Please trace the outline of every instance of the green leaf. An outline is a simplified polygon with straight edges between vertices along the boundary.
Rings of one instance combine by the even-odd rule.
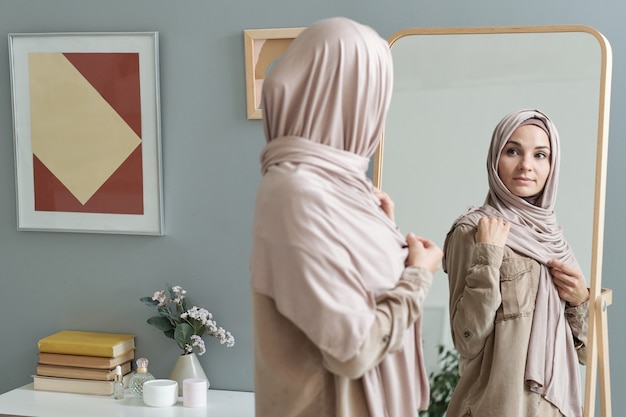
[[[164,317],[160,316],[153,316],[153,317],[148,318],[147,323],[165,332],[174,329],[174,327],[170,321],[170,320]]]
[[[185,323],[179,323],[176,327],[174,334],[174,338],[179,346],[184,347],[184,345],[189,343],[190,339],[193,334],[193,328],[189,324]]]
[[[141,300],[140,301],[149,306],[153,307],[158,305],[158,301],[152,299],[152,297],[143,297],[139,299]]]

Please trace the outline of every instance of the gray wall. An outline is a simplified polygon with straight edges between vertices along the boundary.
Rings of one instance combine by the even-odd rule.
[[[622,218],[626,205],[622,184],[626,166],[622,162],[626,155],[626,119],[620,117],[626,101],[626,62],[622,51],[626,50],[626,33],[622,20],[626,7],[620,2],[546,1],[504,2],[497,0],[453,1],[395,0],[387,3],[370,0],[316,1],[268,0],[254,7],[250,1],[91,0],[0,0],[0,40],[12,32],[103,31],[160,31],[161,94],[166,237],[30,232],[16,231],[15,184],[8,54],[6,42],[0,42],[0,169],[0,271],[1,282],[0,393],[30,382],[34,369],[38,339],[63,328],[136,333],[139,355],[149,357],[153,374],[166,377],[178,353],[176,345],[144,322],[153,312],[138,300],[171,282],[189,289],[192,301],[210,310],[220,324],[233,332],[238,342],[230,349],[208,340],[208,353],[200,359],[215,389],[252,390],[251,314],[249,305],[248,260],[254,197],[260,177],[258,156],[264,142],[260,120],[246,120],[242,29],[305,26],[321,18],[343,15],[373,26],[385,38],[401,28],[414,27],[489,26],[564,24],[588,24],[603,33],[613,45],[614,61],[606,218],[604,286],[614,289],[614,304],[610,310],[613,387],[623,387],[626,381],[626,360],[619,349],[626,343],[623,320],[626,308],[621,299],[626,287],[620,271],[626,268],[626,226]],[[626,409],[626,398],[614,395],[614,410]]]

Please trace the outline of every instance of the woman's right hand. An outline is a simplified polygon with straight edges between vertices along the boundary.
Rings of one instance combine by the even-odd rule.
[[[441,267],[441,262],[443,255],[443,251],[433,242],[427,239],[422,238],[410,233],[406,236],[409,252],[405,263],[406,267],[411,266],[423,267],[432,273]]]
[[[511,224],[502,218],[486,216],[479,219],[475,237],[476,243],[490,244],[495,246],[504,247],[506,243],[510,229]]]

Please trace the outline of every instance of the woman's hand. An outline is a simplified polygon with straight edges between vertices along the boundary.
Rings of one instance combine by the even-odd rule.
[[[587,288],[585,280],[581,271],[562,262],[552,259],[547,264],[550,269],[554,284],[556,285],[560,298],[567,302],[571,306],[577,306],[589,300],[589,292]]]
[[[443,255],[443,251],[433,242],[427,239],[422,238],[410,233],[406,237],[409,253],[405,262],[406,267],[411,266],[423,267],[433,273],[441,267],[441,262]]]
[[[375,189],[375,195],[379,198],[381,202],[380,206],[390,220],[395,221],[394,214],[395,216],[395,204],[388,194],[378,189]]]
[[[511,224],[501,218],[485,216],[479,219],[475,237],[476,243],[490,244],[501,247],[505,246],[510,229]]]

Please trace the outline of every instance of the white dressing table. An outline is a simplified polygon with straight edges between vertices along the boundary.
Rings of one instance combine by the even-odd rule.
[[[254,417],[254,393],[250,392],[229,391],[208,389],[206,408],[192,408],[182,407],[182,396],[175,405],[170,407],[150,407],[145,405],[141,399],[126,398],[121,400],[116,400],[111,396],[104,396],[51,392],[34,390],[32,383],[0,395],[0,416],[57,417],[139,417],[143,416],[156,417]]]

